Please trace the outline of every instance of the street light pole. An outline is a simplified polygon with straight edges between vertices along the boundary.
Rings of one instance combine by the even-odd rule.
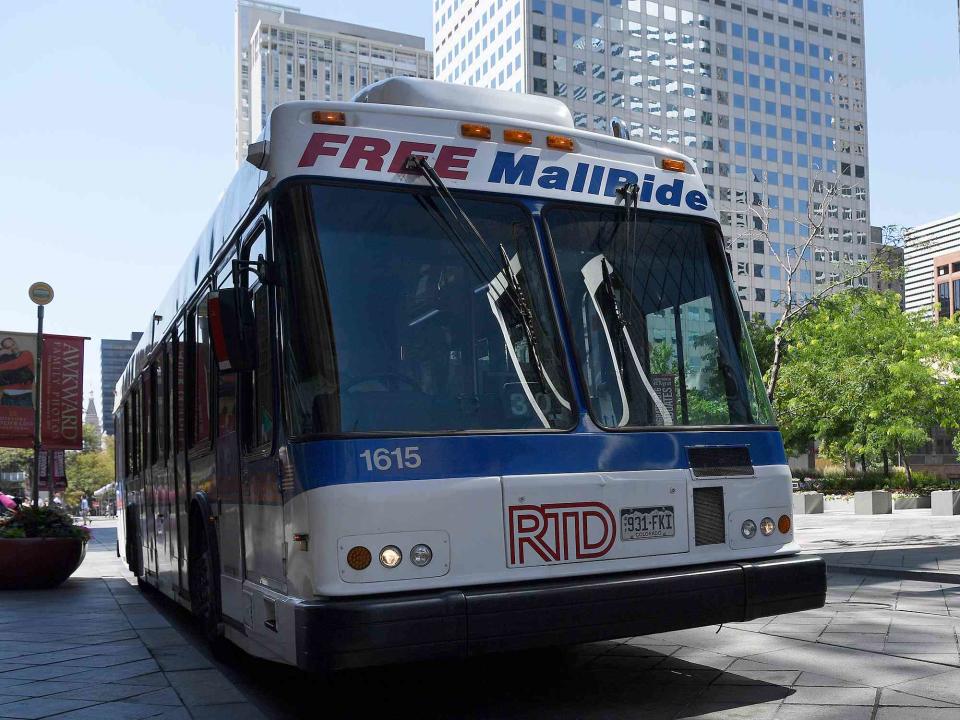
[[[28,291],[29,298],[38,306],[37,311],[38,321],[34,400],[34,446],[32,496],[32,503],[35,508],[39,506],[39,481],[41,438],[41,398],[44,306],[52,301],[54,295],[53,288],[45,282],[36,282],[31,285]],[[47,468],[50,479],[49,492],[49,505],[53,504],[53,489],[52,474]]]
[[[32,501],[33,507],[39,507],[39,478],[41,439],[40,435],[41,425],[41,396],[42,370],[44,305],[37,305],[38,324],[37,335],[37,348],[35,378],[34,416],[34,443]],[[52,491],[50,497],[52,501]]]

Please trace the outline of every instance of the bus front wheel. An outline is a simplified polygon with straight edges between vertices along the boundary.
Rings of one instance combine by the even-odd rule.
[[[191,522],[191,540],[189,550],[189,584],[192,612],[199,621],[207,640],[212,644],[217,644],[221,638],[219,594],[217,588],[215,569],[216,549],[205,530],[196,513]]]

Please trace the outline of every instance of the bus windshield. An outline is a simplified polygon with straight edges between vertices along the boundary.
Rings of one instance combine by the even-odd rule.
[[[621,208],[556,207],[547,211],[544,216],[557,257],[576,353],[585,383],[592,415],[603,427],[618,428],[649,426],[772,424],[772,418],[740,311],[727,277],[724,254],[718,232],[707,225],[683,219],[626,212]]]
[[[568,374],[546,288],[532,218],[521,204],[461,197],[457,199],[483,239],[464,233],[433,191],[308,184],[290,187],[277,207],[285,239],[277,253],[283,275],[286,397],[294,436],[316,433],[431,432],[567,429],[574,423]]]

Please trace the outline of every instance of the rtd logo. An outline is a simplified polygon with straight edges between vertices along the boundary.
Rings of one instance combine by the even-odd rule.
[[[510,565],[525,565],[529,559],[536,563],[538,558],[545,563],[595,559],[606,555],[613,546],[616,534],[616,517],[605,504],[598,502],[572,502],[537,505],[508,506],[510,541]],[[526,555],[527,551],[533,552],[535,556]]]

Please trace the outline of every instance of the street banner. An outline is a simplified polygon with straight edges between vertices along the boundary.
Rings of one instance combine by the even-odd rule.
[[[33,444],[34,427],[35,377],[37,343],[35,334],[8,332],[0,332],[0,447],[30,448]]]
[[[82,429],[83,407],[83,355],[85,338],[43,334],[43,351],[41,397],[41,439],[43,447],[49,450],[82,449],[83,435]]]
[[[43,449],[39,456],[39,491],[48,491],[52,480],[54,493],[61,493],[66,490],[67,484],[65,473],[65,458],[63,450],[49,450]]]

